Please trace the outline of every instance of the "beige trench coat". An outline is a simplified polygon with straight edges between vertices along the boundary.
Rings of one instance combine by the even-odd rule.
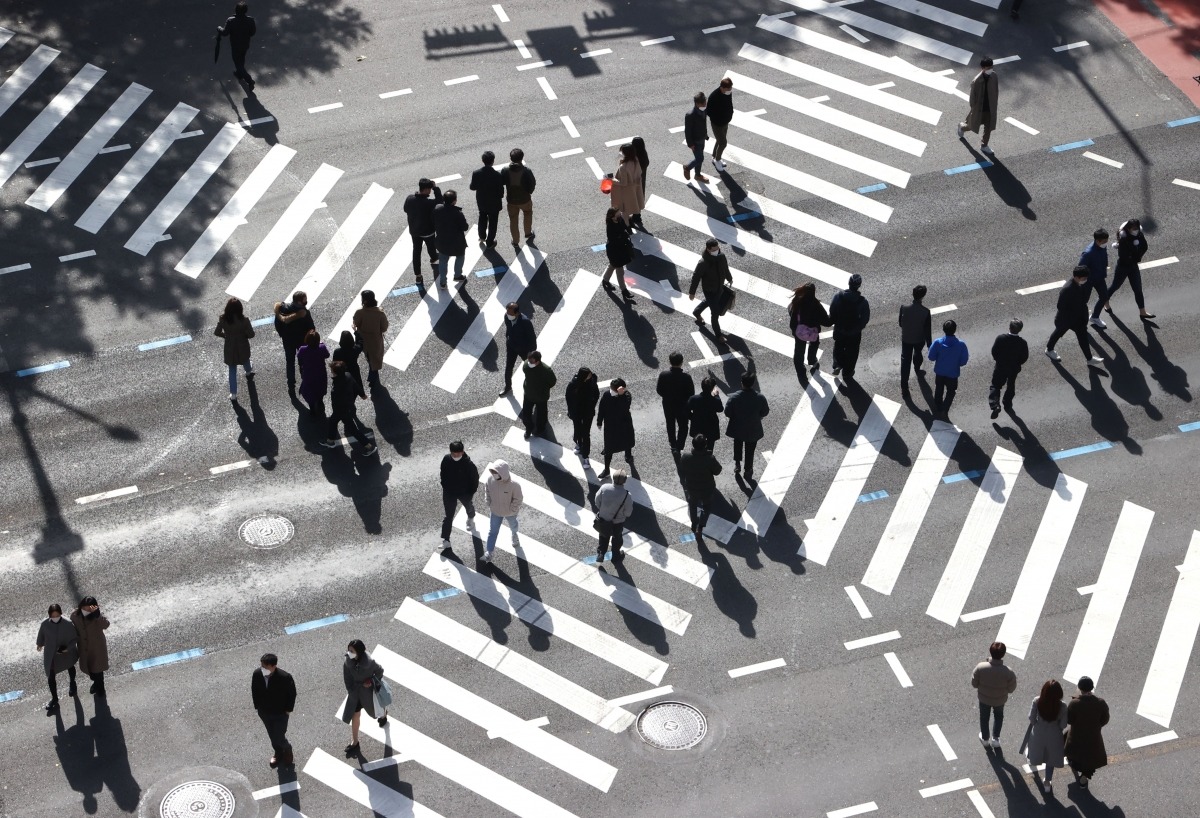
[[[384,334],[389,328],[388,318],[379,307],[363,307],[355,312],[353,318],[353,325],[360,334],[363,351],[371,370],[378,371],[382,369],[384,350]]]
[[[622,162],[613,178],[613,186],[610,196],[611,206],[624,213],[627,217],[640,214],[644,208],[645,202],[642,187],[642,171],[639,163],[636,158]]]
[[[970,109],[965,122],[965,128],[977,134],[981,126],[986,125],[989,130],[994,130],[997,122],[998,100],[998,81],[994,71],[989,75],[985,75],[982,71],[972,80],[969,98]],[[985,113],[983,108],[985,87],[990,110]]]

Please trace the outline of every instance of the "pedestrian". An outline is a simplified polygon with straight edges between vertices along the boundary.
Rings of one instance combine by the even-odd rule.
[[[793,359],[797,374],[804,372],[806,363],[811,372],[816,372],[819,368],[818,354],[821,328],[830,326],[829,316],[823,304],[817,299],[815,283],[807,282],[795,288],[788,309],[790,329],[795,341]]]
[[[992,357],[995,362],[988,396],[992,420],[998,417],[1001,404],[1001,389],[1003,386],[1003,404],[1011,410],[1015,389],[1016,378],[1029,356],[1028,344],[1020,335],[1024,323],[1016,318],[1009,322],[1009,331],[996,337],[991,351]]]
[[[324,416],[324,397],[328,390],[328,375],[324,361],[330,357],[330,352],[324,343],[320,341],[320,335],[316,329],[310,329],[305,337],[305,343],[297,352],[301,380],[300,395],[309,405],[309,412],[312,417]]]
[[[386,314],[379,308],[377,298],[372,290],[363,290],[360,295],[361,306],[352,316],[352,325],[357,335],[368,364],[368,381],[373,393],[375,389],[381,387],[380,377],[385,350],[384,335],[390,327]],[[361,384],[361,375],[357,378]]]
[[[515,148],[510,151],[510,162],[500,173],[505,190],[511,237],[514,248],[520,248],[520,234],[518,230],[518,216],[523,216],[524,236],[527,243],[532,243],[536,237],[532,227],[533,212],[532,197],[536,187],[535,173],[523,164],[524,152],[519,148]]]
[[[482,154],[483,165],[472,173],[470,187],[476,194],[476,202],[479,215],[478,228],[479,243],[489,248],[495,248],[498,217],[503,205],[504,188],[499,171],[494,169],[495,153],[489,150]]]
[[[1034,697],[1029,713],[1030,731],[1026,749],[1026,756],[1036,778],[1036,767],[1045,764],[1045,769],[1041,780],[1044,791],[1048,793],[1052,791],[1052,782],[1055,769],[1064,766],[1064,733],[1068,725],[1068,708],[1063,701],[1064,693],[1061,685],[1055,678],[1044,682],[1038,697]]]
[[[924,373],[923,365],[925,347],[932,347],[931,311],[923,305],[923,299],[927,293],[926,285],[916,285],[912,291],[912,303],[899,307],[899,317],[898,322],[901,329],[901,338],[902,346],[900,367],[901,381],[901,388],[907,391],[911,369],[915,369],[920,378]]]
[[[722,159],[723,152],[727,146],[727,137],[729,125],[734,115],[734,107],[732,98],[733,82],[729,77],[725,77],[720,82],[718,87],[708,96],[706,111],[708,119],[712,126],[712,131],[715,143],[712,153],[713,166],[720,174],[725,172],[726,166]]]
[[[479,485],[480,476],[477,466],[465,452],[465,447],[460,439],[449,443],[449,453],[443,456],[440,468],[440,480],[444,512],[441,531],[441,551],[451,548],[450,536],[453,516],[460,502],[467,515],[467,525],[469,530],[474,531],[475,508],[473,499]]]
[[[332,361],[343,363],[347,372],[353,377],[357,385],[357,392],[365,394],[364,383],[359,362],[359,358],[363,351],[362,345],[356,341],[354,334],[349,330],[343,330],[340,335],[338,347],[332,351]]]
[[[106,636],[105,632],[111,623],[101,612],[97,600],[91,596],[86,596],[81,599],[78,607],[69,618],[76,631],[79,669],[88,674],[92,683],[89,689],[90,694],[101,697],[106,696],[104,680],[104,672],[109,669],[109,661]]]
[[[297,694],[295,683],[290,673],[278,667],[278,657],[272,653],[266,653],[260,659],[260,667],[253,672],[251,684],[252,703],[267,732],[273,751],[268,763],[271,768],[294,766],[293,748],[286,736],[290,714],[294,711]]]
[[[650,163],[644,139],[640,136],[634,136],[630,143],[633,147],[637,155],[639,164],[641,171],[641,181],[643,200],[644,202],[646,196],[647,176],[648,170]],[[634,227],[643,232],[648,233],[642,222],[641,213],[631,220]]]
[[[978,690],[980,732],[979,737],[983,745],[994,748],[1000,748],[1000,734],[1004,717],[1004,707],[1009,696],[1015,691],[1017,683],[1016,674],[1004,664],[1003,659],[1006,653],[1006,645],[1001,642],[993,642],[989,648],[990,659],[980,663],[974,668],[971,679],[972,686]],[[989,715],[993,716],[993,725],[989,730]]]
[[[234,65],[234,76],[246,84],[249,91],[254,92],[255,82],[245,67],[245,60],[250,44],[250,40],[256,33],[255,19],[248,15],[248,3],[242,0],[235,4],[234,15],[228,18],[223,26],[218,26],[218,34],[222,37],[229,37],[232,60]]]
[[[612,482],[602,485],[596,493],[593,502],[595,510],[594,525],[598,533],[598,552],[597,563],[604,563],[611,544],[612,558],[613,562],[620,562],[625,558],[622,549],[623,541],[622,537],[624,524],[632,511],[632,498],[625,486],[627,475],[625,470],[618,468],[612,472]]]
[[[720,438],[720,416],[725,409],[714,377],[707,376],[702,379],[699,392],[688,399],[687,405],[689,422],[694,443],[696,435],[704,435],[707,451],[712,452],[716,441]]]
[[[1110,713],[1106,701],[1094,694],[1094,682],[1090,677],[1082,676],[1077,683],[1080,694],[1072,698],[1067,708],[1067,720],[1068,726],[1065,743],[1065,753],[1067,761],[1072,768],[1076,781],[1081,788],[1088,789],[1089,782],[1097,770],[1107,765],[1107,754],[1102,735],[1102,728],[1109,723]]]
[[[1143,320],[1150,320],[1157,317],[1146,310],[1140,271],[1140,262],[1148,248],[1147,242],[1141,230],[1140,219],[1130,219],[1121,225],[1118,236],[1118,259],[1115,266],[1113,282],[1104,296],[1104,308],[1109,314],[1113,313],[1109,302],[1114,292],[1128,279],[1139,310],[1139,317]]]
[[[1093,240],[1081,253],[1077,264],[1088,267],[1089,275],[1087,284],[1089,293],[1095,292],[1097,296],[1090,323],[1098,329],[1106,329],[1107,325],[1100,317],[1100,312],[1104,304],[1107,292],[1108,252],[1107,246],[1109,238],[1108,232],[1103,228],[1097,228],[1093,234]]]
[[[964,131],[969,130],[976,134],[983,127],[980,150],[989,156],[995,154],[989,145],[990,134],[996,128],[998,105],[998,81],[993,69],[993,60],[989,57],[983,57],[980,61],[980,71],[972,80],[969,95],[969,110],[966,120],[958,124],[957,135],[960,140],[964,139]]]
[[[639,225],[641,221],[641,213],[645,205],[641,166],[636,151],[631,143],[620,145],[618,150],[619,164],[615,173],[609,176],[613,184],[610,193],[610,204],[624,215],[625,220],[631,227]]]
[[[969,362],[969,351],[966,343],[956,337],[957,323],[951,318],[943,323],[943,336],[929,346],[928,359],[934,362],[935,383],[934,408],[939,419],[949,422],[948,414],[957,391],[961,368]]]
[[[438,285],[443,289],[447,288],[447,276],[450,255],[455,258],[454,281],[465,282],[464,267],[467,244],[466,234],[469,229],[469,225],[461,207],[457,205],[457,191],[448,189],[443,196],[443,202],[435,206],[433,215],[439,260],[438,267]]]
[[[218,320],[213,334],[224,339],[223,357],[228,369],[229,397],[231,401],[237,401],[237,366],[242,366],[247,382],[252,381],[255,374],[251,361],[250,339],[255,336],[255,331],[249,319],[245,316],[242,302],[236,298],[230,298]]]
[[[504,375],[504,388],[498,393],[502,397],[509,394],[512,389],[512,374],[517,358],[525,361],[530,353],[536,349],[537,341],[533,324],[530,318],[521,313],[517,301],[507,303],[504,321],[505,329],[506,355]]]
[[[744,477],[748,480],[752,480],[754,468],[753,458],[757,442],[764,436],[762,418],[768,416],[769,408],[767,399],[755,389],[757,379],[753,373],[747,372],[741,376],[741,389],[729,396],[725,406],[724,413],[728,420],[726,435],[733,439],[734,469],[735,475],[742,474],[743,453],[745,457]]]
[[[294,392],[296,384],[296,358],[298,350],[303,344],[307,333],[315,328],[315,324],[307,308],[308,298],[304,291],[295,291],[290,302],[276,302],[274,306],[274,327],[282,342],[285,357],[288,392]]]
[[[833,362],[832,373],[835,377],[842,373],[844,380],[854,380],[861,341],[861,333],[870,321],[870,306],[868,300],[861,295],[862,277],[858,274],[854,274],[849,277],[848,288],[835,295],[830,304],[829,316],[833,329]]]
[[[343,668],[343,681],[348,696],[341,717],[343,722],[351,726],[351,742],[345,749],[345,757],[352,758],[360,755],[359,730],[361,712],[365,710],[370,717],[376,718],[381,728],[388,724],[387,709],[391,702],[391,693],[383,677],[383,667],[370,656],[361,640],[355,639],[348,643]]]
[[[632,450],[635,445],[635,431],[631,413],[632,397],[623,378],[615,378],[601,395],[596,416],[596,427],[603,430],[603,446],[604,468],[597,478],[603,479],[609,476],[612,457],[616,452],[623,452],[626,463],[632,468],[633,464]]]
[[[692,449],[681,457],[679,469],[687,503],[691,530],[697,538],[701,537],[709,516],[709,506],[716,489],[715,476],[721,473],[722,467],[719,462],[712,454],[708,439],[704,434],[696,434],[692,439]]]
[[[418,183],[418,191],[407,196],[403,206],[413,246],[413,268],[415,280],[418,284],[422,284],[421,250],[423,245],[428,253],[431,270],[436,274],[439,258],[436,246],[436,233],[433,218],[434,208],[442,202],[442,191],[429,178],[421,178]]]
[[[615,272],[622,295],[626,301],[633,301],[633,295],[628,289],[624,279],[625,267],[632,259],[633,249],[630,226],[626,221],[622,212],[613,206],[607,209],[605,221],[606,235],[606,252],[609,264],[602,278],[602,286],[610,292],[616,289],[609,279]]]
[[[656,388],[657,393],[661,398],[668,439],[673,454],[680,454],[688,438],[688,401],[695,393],[695,385],[692,376],[683,370],[684,355],[676,351],[669,354],[669,368],[659,373]]]
[[[590,469],[590,428],[595,415],[599,394],[596,376],[588,367],[581,367],[572,378],[565,390],[565,399],[568,415],[573,422],[573,440],[575,444],[574,453],[579,456],[585,469]]]
[[[338,434],[338,422],[343,423],[347,437],[353,436],[362,446],[362,455],[367,456],[378,454],[378,446],[368,437],[369,432],[357,417],[355,402],[357,398],[367,399],[360,385],[347,370],[344,361],[332,361],[330,365],[332,386],[331,393],[331,411],[327,423],[327,439],[320,444],[328,449],[340,446]]]
[[[693,160],[684,166],[684,180],[691,180],[692,170],[696,171],[696,181],[707,184],[708,180],[702,173],[703,159],[706,142],[708,138],[707,119],[705,111],[707,104],[707,99],[703,92],[698,92],[694,97],[694,108],[686,114],[684,120],[684,137],[686,146],[692,151]]]
[[[727,258],[722,254],[718,240],[714,238],[706,240],[705,252],[695,266],[689,290],[689,299],[694,301],[697,288],[701,289],[703,298],[700,303],[693,311],[696,324],[703,327],[705,323],[702,314],[706,308],[710,310],[713,333],[718,341],[723,342],[728,338],[720,331],[719,316],[724,313],[727,294],[732,295],[732,290],[727,288],[726,284],[732,284],[732,278]]]
[[[483,556],[483,562],[491,563],[501,524],[506,522],[511,530],[513,548],[519,547],[518,514],[523,502],[523,491],[521,485],[512,479],[509,464],[503,460],[497,460],[487,465],[488,475],[484,491],[490,515],[490,526]]]
[[[78,640],[76,628],[69,620],[63,618],[61,607],[57,604],[51,604],[48,608],[47,618],[40,625],[36,642],[37,650],[43,653],[43,661],[51,698],[45,708],[50,713],[59,709],[58,698],[57,675],[66,669],[69,680],[68,696],[76,698],[77,694],[75,663],[78,655]]]
[[[547,427],[548,405],[551,391],[557,382],[556,375],[548,364],[543,363],[541,353],[535,350],[530,352],[522,368],[524,377],[521,416],[525,426],[524,438],[528,440],[535,434],[543,436]]]
[[[1058,340],[1070,331],[1075,333],[1082,353],[1089,366],[1103,368],[1103,359],[1092,355],[1088,330],[1088,312],[1087,308],[1088,296],[1087,283],[1089,272],[1087,266],[1077,265],[1073,270],[1071,279],[1067,280],[1060,290],[1056,305],[1055,328],[1046,345],[1045,354],[1056,363],[1061,361],[1061,357],[1054,348]]]

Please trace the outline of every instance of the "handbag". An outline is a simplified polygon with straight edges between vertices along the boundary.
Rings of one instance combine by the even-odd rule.
[[[819,339],[819,329],[809,326],[798,321],[795,326],[794,333],[795,338],[800,341],[806,343],[816,343]]]
[[[598,533],[605,534],[611,533],[614,523],[612,520],[608,520],[601,517],[597,514],[593,519],[593,527]],[[618,514],[625,507],[625,503],[629,500],[631,496],[628,490],[625,490],[625,497],[618,509]]]
[[[613,186],[613,179],[606,177],[600,180],[600,190],[602,194],[607,194],[611,193]]]
[[[720,307],[718,311],[719,315],[723,316],[732,309],[736,301],[737,292],[725,284],[722,289]]]

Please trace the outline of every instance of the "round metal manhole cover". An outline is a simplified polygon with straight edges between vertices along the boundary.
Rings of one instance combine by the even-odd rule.
[[[211,781],[192,781],[181,784],[170,791],[163,799],[160,806],[160,818],[230,818],[235,814],[236,801],[231,790],[219,783]]]
[[[669,701],[652,704],[641,713],[637,721],[637,729],[642,738],[652,746],[666,750],[682,750],[691,748],[700,743],[708,732],[708,724],[702,712],[693,706],[679,702]]]
[[[239,535],[241,539],[254,548],[263,549],[270,549],[275,548],[287,542],[293,537],[295,529],[292,523],[287,519],[278,515],[262,515],[245,520],[239,528]]]

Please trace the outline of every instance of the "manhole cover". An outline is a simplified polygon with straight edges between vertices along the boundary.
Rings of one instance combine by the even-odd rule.
[[[231,818],[235,812],[236,803],[232,792],[221,784],[211,781],[192,781],[180,785],[171,790],[163,799],[160,806],[160,818]]]
[[[294,525],[287,519],[278,515],[262,515],[248,519],[239,527],[239,534],[242,539],[251,546],[260,549],[269,549],[277,547],[289,541],[294,534]]]
[[[654,747],[667,750],[684,750],[695,746],[706,736],[708,728],[707,722],[702,712],[693,706],[679,702],[668,701],[652,704],[641,713],[637,721],[637,728],[643,739]]]

